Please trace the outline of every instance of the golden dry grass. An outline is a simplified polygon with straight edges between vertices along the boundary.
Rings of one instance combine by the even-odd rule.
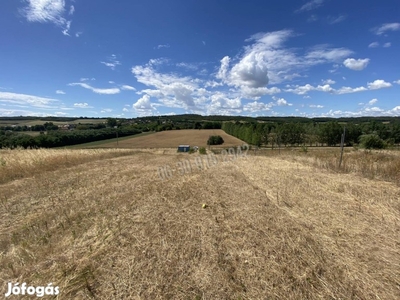
[[[123,148],[173,148],[177,149],[178,145],[182,144],[186,145],[202,147],[207,147],[207,141],[210,135],[220,135],[224,140],[224,144],[219,146],[213,146],[213,148],[236,146],[244,144],[241,140],[227,134],[223,130],[217,129],[213,130],[177,130],[158,132],[150,135],[134,137],[130,139],[126,139],[118,143],[118,147]],[[116,148],[116,141],[109,143],[105,143],[100,146],[102,147]]]
[[[289,150],[273,151],[269,150],[257,151],[257,155],[277,156],[310,165],[320,168],[337,172],[356,174],[366,178],[372,179],[376,178],[380,180],[389,181],[400,185],[400,151],[390,150],[363,150],[345,149],[341,166],[339,169],[340,152],[340,148],[316,148],[306,153],[303,152],[299,149]]]
[[[26,150],[20,149],[8,150],[0,149],[0,184],[14,179],[31,176],[38,173],[55,170],[65,167],[68,167],[91,161],[133,154],[132,150],[124,149],[99,149],[91,150],[49,149],[44,149]]]
[[[128,156],[89,161],[65,168],[64,166],[0,185],[0,274],[3,284],[2,293],[6,292],[6,282],[26,282],[32,285],[45,285],[50,282],[60,287],[60,299],[398,299],[400,295],[400,189],[394,183],[363,178],[354,173],[340,174],[300,160],[295,161],[293,156],[254,156],[230,162],[221,162],[212,168],[182,176],[175,174],[171,180],[159,181],[157,167],[167,164],[174,166],[176,162],[185,159],[194,160],[195,155],[157,151],[134,151]],[[202,210],[203,202],[209,206]]]

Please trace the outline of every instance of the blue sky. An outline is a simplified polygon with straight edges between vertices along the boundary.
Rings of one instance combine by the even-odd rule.
[[[400,2],[396,0],[370,1],[314,0],[310,1],[266,0],[169,0],[99,1],[67,0],[2,0],[0,8],[0,116],[36,115],[45,116],[131,117],[189,113],[216,115],[336,117],[347,116],[400,116]]]

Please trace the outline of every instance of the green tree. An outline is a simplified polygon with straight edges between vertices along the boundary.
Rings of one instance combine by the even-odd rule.
[[[334,146],[339,143],[340,143],[341,139],[341,136],[343,132],[342,126],[337,122],[327,122],[320,127],[319,138],[322,143],[326,143],[329,146]]]
[[[347,145],[351,146],[357,143],[358,143],[359,139],[362,134],[362,130],[360,126],[356,124],[352,123],[348,123],[346,126],[345,141]]]
[[[47,122],[43,125],[45,129],[45,130],[49,131],[50,130],[58,130],[58,126],[53,124],[52,122]]]
[[[117,123],[117,119],[113,118],[107,118],[107,126],[109,127],[113,127],[117,126],[118,122]]]
[[[278,143],[278,134],[276,133],[276,129],[274,128],[272,128],[270,133],[268,135],[268,141],[270,145],[271,143],[272,151],[274,148]]]

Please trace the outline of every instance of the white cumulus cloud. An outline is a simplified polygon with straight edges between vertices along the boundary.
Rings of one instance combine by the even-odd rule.
[[[370,108],[368,107],[363,110],[366,112],[383,112],[384,110],[378,107],[372,107]]]
[[[269,82],[268,75],[268,70],[266,61],[264,59],[264,54],[261,52],[252,51],[243,57],[239,63],[232,67],[230,77],[231,75],[230,81],[233,85],[238,86],[245,86],[253,88],[257,88],[266,86]]]
[[[291,37],[296,36],[290,29],[266,33],[259,33],[252,36],[245,41],[253,43],[244,48],[244,52],[238,60],[232,60],[229,56],[225,56],[221,61],[221,65],[216,75],[216,79],[221,79],[225,84],[236,87],[259,88],[264,87],[268,84],[276,84],[303,76],[296,71],[305,71],[311,67],[316,65],[328,63],[338,62],[353,53],[351,50],[344,48],[331,48],[326,45],[319,45],[307,50],[304,55],[299,55],[295,49],[285,48],[284,43]]]
[[[64,91],[60,90],[56,90],[56,94],[66,94]]]
[[[400,106],[398,106],[394,107],[391,111],[391,113],[395,115],[400,116]]]
[[[387,88],[392,86],[392,84],[383,80],[375,80],[374,82],[370,83],[367,84],[369,89],[372,90],[380,89],[383,88]]]
[[[367,58],[363,59],[359,59],[349,58],[345,60],[344,59],[343,65],[351,70],[360,71],[366,68],[370,61],[371,60]]]
[[[308,84],[301,86],[297,85],[289,88],[284,91],[289,92],[291,92],[300,95],[306,95],[308,92],[313,91],[318,91],[323,92],[334,93],[335,91],[334,87],[333,89],[329,84],[315,86]]]
[[[29,22],[52,23],[62,28],[63,35],[69,35],[68,31],[69,31],[71,24],[71,20],[66,20],[66,15],[68,14],[72,15],[75,9],[71,7],[68,13],[66,10],[65,0],[26,0],[27,6],[20,10]]]
[[[90,107],[88,103],[74,103],[74,107],[81,108],[93,108],[91,105]]]
[[[322,80],[323,84],[326,85],[332,85],[336,83],[335,81],[331,79],[326,79],[328,80]]]
[[[195,98],[201,98],[201,93],[202,91],[199,86],[198,81],[190,77],[180,77],[174,74],[165,74],[158,72],[153,68],[152,59],[146,66],[136,66],[132,68],[132,72],[136,78],[138,82],[154,88],[156,89],[147,89],[140,92],[159,98],[159,101],[168,106],[173,107],[183,107],[186,109],[193,109],[196,107]]]
[[[211,102],[207,107],[207,114],[219,114],[228,115],[234,113],[240,113],[242,110],[242,105],[241,100],[239,97],[235,98],[230,98],[223,93],[221,92],[217,92],[211,96]]]
[[[155,110],[155,108],[153,104],[152,104],[150,100],[150,96],[146,94],[147,95],[143,95],[137,102],[132,105],[132,107],[136,110],[142,111]]]
[[[352,88],[353,87],[348,87],[344,86],[346,87],[342,87],[334,92],[337,94],[343,94],[354,93],[361,92],[369,90],[363,86]]]
[[[284,98],[279,98],[274,96],[272,97],[275,102],[276,102],[275,105],[280,106],[292,106],[293,104],[287,102]]]

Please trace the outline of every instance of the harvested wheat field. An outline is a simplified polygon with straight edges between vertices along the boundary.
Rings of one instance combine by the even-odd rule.
[[[238,146],[244,143],[240,140],[227,134],[221,129],[204,129],[200,130],[178,130],[164,131],[142,136],[133,137],[130,139],[126,139],[119,141],[118,146],[120,148],[175,148],[182,144],[186,145],[202,147],[206,147],[209,136],[216,135],[220,135],[224,140],[224,144],[219,146],[214,146],[212,148]],[[102,148],[116,148],[116,141],[108,143],[101,144]]]
[[[213,167],[181,175],[175,173],[171,179],[162,181],[157,174],[158,167],[187,159],[192,163],[198,154],[163,154],[159,152],[109,149],[89,154],[91,150],[45,150],[41,152],[19,151],[12,155],[1,153],[0,171],[8,169],[0,186],[0,276],[3,282],[2,293],[6,294],[7,282],[25,282],[29,285],[42,286],[52,283],[61,290],[56,299],[400,299],[400,188],[396,183],[377,179],[370,179],[357,172],[340,173],[292,156],[251,156],[228,162],[219,161]],[[32,172],[23,172],[25,164]]]

